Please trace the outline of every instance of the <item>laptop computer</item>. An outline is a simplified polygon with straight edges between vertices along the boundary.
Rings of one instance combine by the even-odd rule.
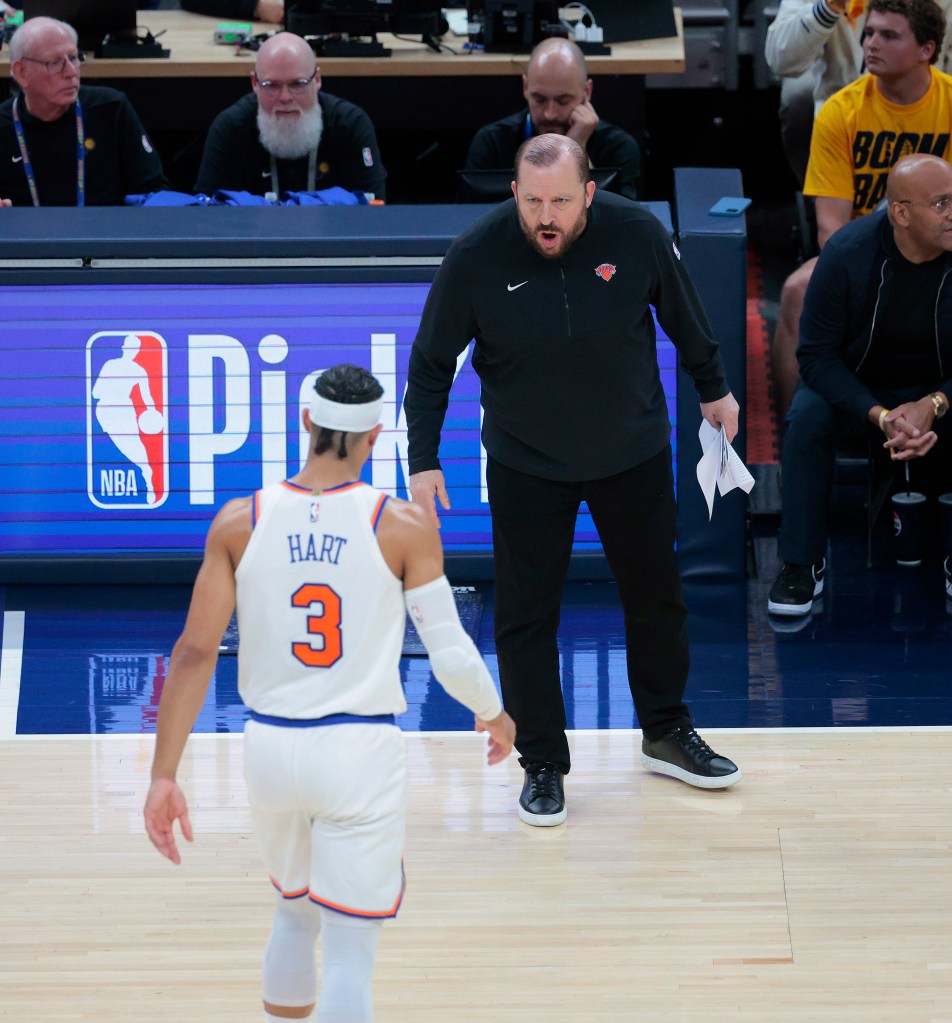
[[[589,5],[598,25],[602,28],[604,43],[674,37],[677,33],[672,0],[595,0]]]
[[[79,38],[79,49],[101,56],[104,38],[108,36],[135,36],[137,32],[137,9],[136,0],[23,0],[24,21],[39,16],[46,16],[66,22],[75,29]]]
[[[512,197],[511,184],[514,176],[513,169],[509,169],[465,169],[458,171],[458,183],[457,198],[460,203],[497,203]],[[598,188],[610,191],[617,191],[619,183],[619,168],[592,168],[589,175]]]

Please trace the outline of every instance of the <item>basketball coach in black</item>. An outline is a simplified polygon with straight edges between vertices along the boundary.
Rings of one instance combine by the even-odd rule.
[[[594,191],[584,151],[568,137],[548,133],[526,141],[517,153],[512,199],[490,211],[454,241],[434,280],[410,357],[406,408],[411,495],[437,518],[436,501],[449,508],[437,451],[458,356],[474,338],[473,366],[480,378],[496,583],[495,637],[504,705],[514,719],[525,780],[519,803],[520,819],[537,826],[559,825],[566,817],[563,778],[570,766],[557,642],[560,607],[579,505],[586,500],[617,583],[624,611],[629,682],[643,734],[643,766],[702,788],[725,788],[741,778],[736,764],[714,752],[697,733],[683,699],[689,664],[687,617],[675,555],[676,517],[668,415],[657,362],[652,305],[699,392],[702,416],[733,440],[740,410],[728,388],[717,344],[692,283],[667,232],[656,218],[628,199]]]

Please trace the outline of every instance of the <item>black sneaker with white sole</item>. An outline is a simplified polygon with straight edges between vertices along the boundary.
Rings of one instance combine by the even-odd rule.
[[[642,748],[642,764],[648,770],[675,778],[696,787],[710,789],[728,788],[742,778],[741,770],[731,760],[718,754],[690,726],[681,726],[652,741],[643,737]]]
[[[825,571],[825,558],[815,564],[801,565],[785,562],[770,591],[768,602],[768,612],[777,615],[798,616],[807,615],[813,607],[814,598],[823,592]]]
[[[525,764],[525,777],[522,792],[519,800],[518,813],[521,820],[530,825],[540,827],[556,826],[565,821],[567,814],[564,797],[562,772],[548,761]]]

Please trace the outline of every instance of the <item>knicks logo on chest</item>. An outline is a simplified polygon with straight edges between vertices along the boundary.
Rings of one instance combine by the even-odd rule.
[[[603,280],[609,283],[615,274],[617,269],[615,265],[608,263],[603,263],[595,268],[595,274]]]

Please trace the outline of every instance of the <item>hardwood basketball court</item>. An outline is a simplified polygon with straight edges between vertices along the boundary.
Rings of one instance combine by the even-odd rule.
[[[408,735],[411,786],[406,857],[408,891],[399,918],[384,927],[374,985],[376,1017],[382,1023],[557,1023],[739,1021],[948,1023],[952,1018],[952,785],[947,774],[949,728],[947,729],[706,731],[716,748],[739,760],[746,776],[734,789],[706,793],[642,771],[638,762],[639,732],[619,730],[570,733],[575,766],[566,783],[568,822],[554,829],[530,829],[515,817],[521,774],[515,759],[498,769],[483,767],[481,738],[459,732]],[[241,775],[241,735],[193,734],[182,767],[197,836],[178,869],[161,859],[143,835],[141,813],[153,743],[152,736],[16,737],[0,742],[3,789],[0,1017],[21,1023],[195,1020],[234,1023],[260,1020],[259,967],[269,925],[272,890],[260,868]]]

